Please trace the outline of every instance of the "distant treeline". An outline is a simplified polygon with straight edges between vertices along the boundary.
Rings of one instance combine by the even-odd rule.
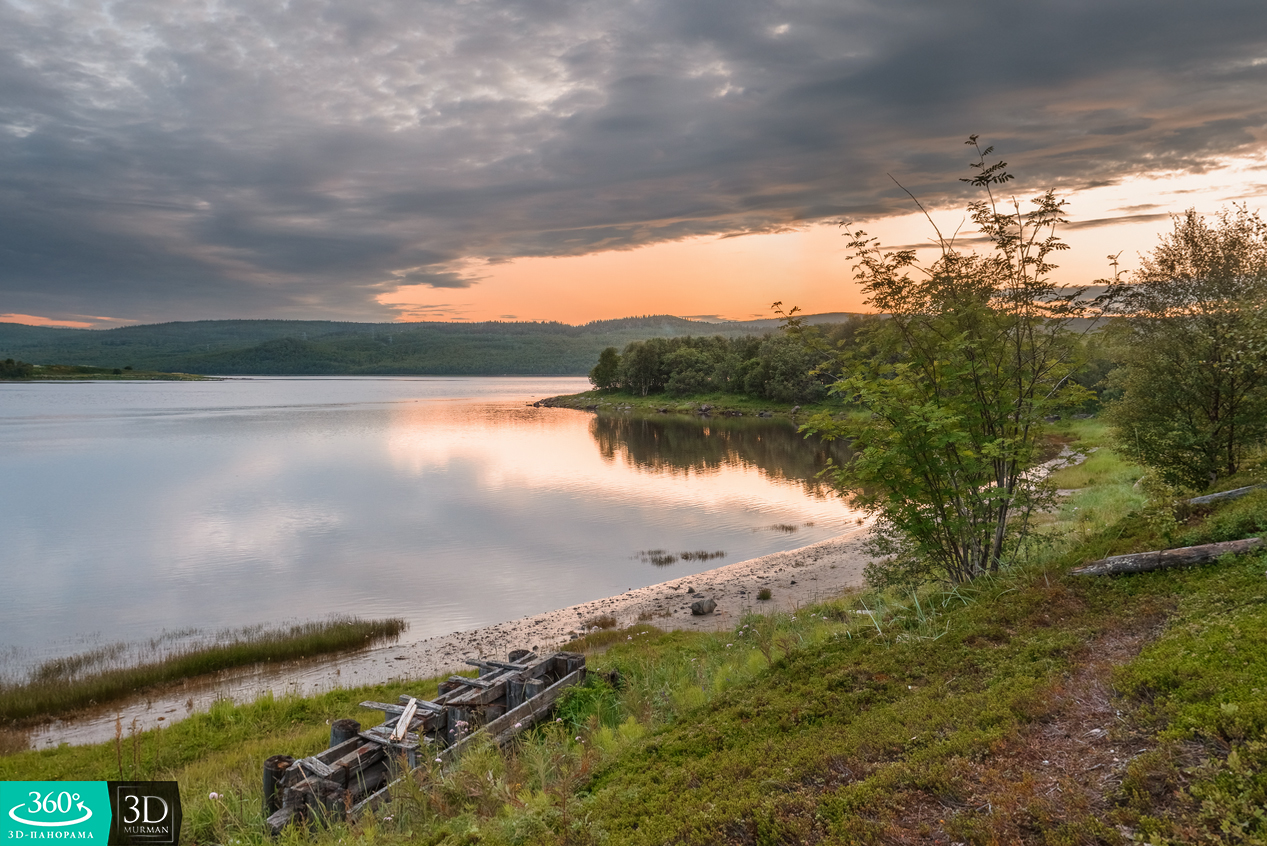
[[[841,363],[852,353],[889,358],[893,352],[870,343],[868,330],[884,317],[872,315],[838,315],[838,322],[813,325],[800,333],[775,332],[758,335],[655,338],[628,343],[621,351],[614,346],[603,349],[588,375],[597,388],[618,390],[641,396],[661,394],[678,397],[719,393],[753,397],[783,404],[805,404],[827,399],[829,386],[841,376]],[[1091,410],[1122,394],[1109,375],[1117,366],[1117,352],[1101,327],[1083,327],[1094,330],[1071,342],[1078,347],[1069,353],[1082,362],[1070,378],[1092,393],[1080,409]]]
[[[808,403],[823,400],[834,377],[813,372],[825,357],[792,334],[777,333],[760,336],[655,338],[629,343],[622,352],[611,346],[603,350],[589,375],[592,383],[598,388],[617,389],[644,396],[663,392],[675,396],[716,393],[754,396],[780,403]],[[836,350],[859,343],[859,331],[878,318],[858,315],[838,323],[821,325],[816,329],[828,346]]]
[[[321,321],[231,320],[172,323],[93,330],[0,324],[0,356],[39,364],[58,363],[214,375],[585,375],[606,346],[624,347],[634,341],[705,334],[732,337],[776,330],[777,320],[714,324],[661,315],[600,321],[578,326],[559,323],[514,322],[373,324]],[[816,320],[849,319],[843,315],[817,315]]]
[[[29,378],[35,373],[35,368],[33,364],[12,358],[8,358],[0,363],[0,378],[9,379],[22,379]]]

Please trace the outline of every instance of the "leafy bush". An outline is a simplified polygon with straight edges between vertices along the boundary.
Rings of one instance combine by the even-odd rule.
[[[1192,210],[1175,218],[1173,231],[1144,259],[1126,306],[1127,319],[1122,323],[1126,358],[1114,381],[1124,396],[1109,409],[1120,449],[1135,460],[1156,469],[1167,483],[1203,490],[1220,478],[1237,473],[1247,450],[1267,439],[1267,222],[1242,207],[1220,213],[1212,224]]]
[[[931,577],[960,583],[1000,569],[1009,534],[1020,541],[1031,527],[1031,515],[1047,498],[1042,478],[1030,471],[1037,458],[1045,417],[1085,400],[1088,391],[1072,380],[1080,347],[1069,326],[1075,319],[1097,316],[1116,290],[1088,299],[1085,289],[1069,293],[1050,280],[1053,253],[1066,248],[1054,232],[1062,221],[1064,204],[1050,191],[1033,199],[1034,210],[1022,214],[1017,200],[1001,206],[992,190],[1012,179],[1004,162],[985,164],[993,148],[980,149],[974,136],[968,140],[978,151],[977,175],[968,181],[985,191],[988,199],[969,204],[970,215],[994,250],[986,255],[959,252],[951,240],[940,239],[941,257],[925,268],[914,250],[885,251],[863,231],[851,234],[858,279],[872,307],[890,318],[871,327],[865,352],[843,360],[833,390],[870,412],[841,420],[817,414],[805,430],[851,442],[858,452],[836,475],[841,489],[853,493],[856,504],[877,517],[870,548],[884,562],[869,570],[868,578],[885,585],[906,588]]]

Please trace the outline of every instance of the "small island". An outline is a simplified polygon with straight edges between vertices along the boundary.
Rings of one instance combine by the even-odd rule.
[[[69,381],[80,380],[209,381],[213,381],[218,378],[185,373],[142,370],[135,370],[130,366],[115,368],[60,364],[40,365],[10,358],[0,361],[0,381]]]

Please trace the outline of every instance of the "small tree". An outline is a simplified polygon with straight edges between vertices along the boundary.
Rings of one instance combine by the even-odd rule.
[[[618,377],[621,388],[627,391],[639,393],[643,396],[662,391],[669,376],[666,370],[664,360],[670,349],[670,343],[665,338],[653,338],[643,341],[635,341],[627,345],[621,357]]]
[[[594,386],[600,389],[606,389],[617,387],[619,383],[620,355],[615,347],[607,347],[600,354],[599,360],[589,373],[589,379]]]
[[[1247,450],[1267,438],[1267,224],[1244,207],[1219,213],[1212,224],[1192,210],[1174,218],[1173,229],[1143,262],[1124,307],[1128,316],[1122,323],[1124,362],[1115,379],[1124,396],[1109,410],[1120,448],[1139,462],[1152,467],[1166,483],[1203,490],[1219,478],[1236,473]]]
[[[1049,279],[1052,253],[1067,248],[1055,235],[1065,206],[1050,191],[1032,200],[1034,209],[1024,214],[1014,199],[1005,211],[994,198],[994,187],[1012,180],[1004,162],[985,164],[993,148],[981,149],[973,135],[967,142],[977,150],[976,176],[963,180],[986,191],[986,199],[969,204],[971,218],[994,247],[989,255],[964,253],[937,231],[940,258],[922,267],[913,250],[882,252],[877,240],[860,231],[851,234],[857,275],[872,307],[889,317],[871,327],[867,354],[848,357],[832,390],[851,399],[867,412],[841,421],[820,414],[805,428],[829,438],[847,438],[857,451],[851,463],[835,468],[839,487],[850,492],[856,504],[878,518],[871,551],[886,558],[867,573],[873,584],[909,584],[937,576],[958,583],[1000,568],[1008,534],[1025,535],[1032,509],[1042,500],[1044,481],[1033,471],[1045,414],[1085,399],[1087,392],[1068,377],[1076,370],[1078,345],[1068,326],[1073,319],[1098,314],[1116,289],[1088,300],[1085,289],[1062,292]]]

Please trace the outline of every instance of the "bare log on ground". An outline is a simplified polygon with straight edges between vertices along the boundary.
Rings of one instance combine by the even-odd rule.
[[[1255,537],[1246,539],[1158,551],[1153,551],[1115,556],[1091,562],[1069,572],[1075,575],[1101,575],[1143,572],[1171,567],[1195,564],[1213,560],[1228,554],[1240,554],[1261,547],[1264,542],[1262,538]]]
[[[1205,505],[1223,501],[1233,500],[1244,496],[1257,490],[1267,488],[1267,485],[1259,484],[1197,497],[1188,500],[1186,504],[1193,505]]]

